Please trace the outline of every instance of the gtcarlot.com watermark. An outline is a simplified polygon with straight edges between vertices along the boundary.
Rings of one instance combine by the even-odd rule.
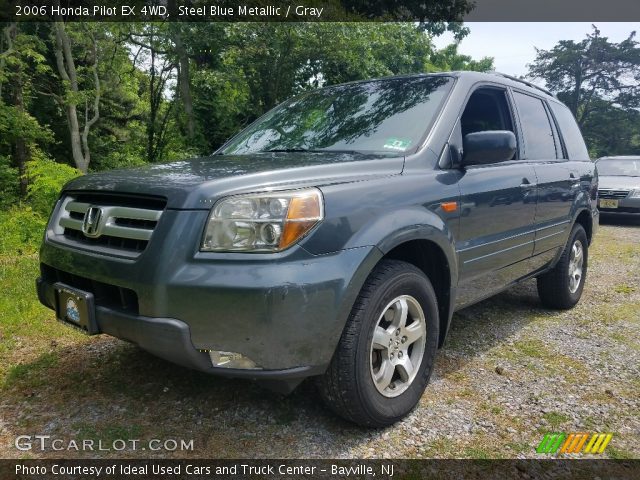
[[[66,439],[53,437],[49,435],[23,435],[16,437],[14,444],[19,451],[73,451],[80,452],[85,451],[89,452],[102,451],[135,451],[139,450],[160,451],[194,451],[194,440],[176,439],[151,439],[147,440],[135,439],[115,439],[111,440],[93,439]]]

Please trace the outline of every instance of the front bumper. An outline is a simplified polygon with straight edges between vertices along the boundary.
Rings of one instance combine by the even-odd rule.
[[[618,215],[640,215],[640,198],[625,197],[627,198],[616,199],[618,200],[618,208],[602,208],[599,204],[599,209],[601,213],[607,215],[611,214]]]
[[[173,216],[173,228],[183,234],[178,238],[167,235],[164,242],[152,242],[138,259],[131,261],[89,251],[82,251],[48,241],[41,247],[42,277],[37,283],[41,303],[53,309],[53,284],[60,281],[76,288],[96,284],[135,292],[136,306],[125,311],[112,303],[96,302],[96,318],[100,332],[130,341],[158,356],[182,365],[211,373],[260,379],[301,378],[322,373],[330,361],[354,302],[368,274],[383,255],[376,247],[361,247],[320,255],[312,255],[300,246],[275,254],[228,254],[198,252],[197,246],[183,239],[199,238],[199,225],[203,224],[207,212],[196,211],[175,213],[167,210],[164,217]],[[212,367],[207,350],[218,350],[240,353],[255,362],[262,370],[238,370]],[[60,273],[63,277],[52,278],[52,272]],[[153,236],[162,236],[163,232],[156,231]],[[79,279],[81,284],[69,284]]]
[[[97,306],[95,314],[99,332],[130,342],[159,357],[185,367],[221,376],[241,378],[260,382],[277,391],[287,393],[306,377],[323,373],[325,368],[306,366],[277,370],[234,369],[214,367],[207,352],[195,348],[192,342],[189,326],[185,322],[171,318],[152,318],[129,314],[109,308]],[[53,284],[40,278],[35,282],[40,302],[53,309],[54,295]]]

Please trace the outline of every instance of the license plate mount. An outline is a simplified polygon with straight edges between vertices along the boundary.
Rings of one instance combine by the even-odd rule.
[[[95,306],[94,297],[92,293],[79,290],[59,282],[53,285],[55,294],[56,312],[57,320],[65,324],[77,329],[86,334],[93,335],[100,333],[95,316]]]
[[[618,207],[618,200],[614,199],[600,199],[599,204],[601,208],[613,209],[617,209]]]

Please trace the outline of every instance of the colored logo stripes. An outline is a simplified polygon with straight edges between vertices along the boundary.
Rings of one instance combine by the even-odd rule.
[[[599,454],[603,453],[608,444],[611,440],[613,435],[610,433],[572,433],[568,434],[562,433],[550,433],[545,435],[543,439],[535,451],[538,453],[553,454],[557,453],[566,454],[584,453]]]

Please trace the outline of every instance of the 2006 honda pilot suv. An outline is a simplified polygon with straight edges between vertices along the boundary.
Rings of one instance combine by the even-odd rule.
[[[561,310],[574,306],[581,296],[587,272],[589,245],[597,227],[597,176],[572,113],[553,97],[527,83],[503,75],[466,72],[408,76],[344,84],[304,93],[269,111],[209,157],[79,177],[66,185],[51,217],[41,251],[41,277],[37,282],[40,301],[56,311],[58,319],[92,334],[104,333],[129,341],[162,358],[206,372],[256,380],[281,391],[291,391],[303,378],[315,375],[321,396],[334,411],[351,421],[370,426],[389,425],[406,415],[417,403],[428,382],[437,349],[443,345],[453,312],[534,276],[542,303]]]

